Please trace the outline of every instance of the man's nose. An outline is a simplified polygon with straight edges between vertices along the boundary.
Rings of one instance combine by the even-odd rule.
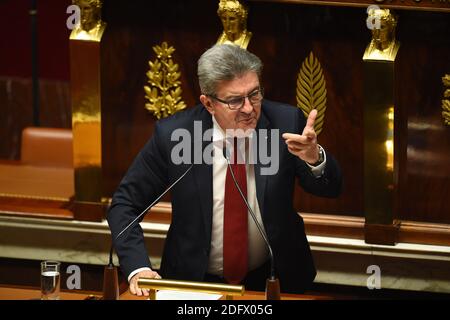
[[[239,110],[242,112],[248,114],[252,113],[254,108],[253,109],[253,105],[250,102],[248,97],[245,97],[244,100],[244,104],[242,108]]]

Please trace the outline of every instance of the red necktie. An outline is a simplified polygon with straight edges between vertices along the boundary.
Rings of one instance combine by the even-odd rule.
[[[237,284],[245,277],[248,267],[248,210],[233,181],[229,167],[227,169],[225,187],[224,210],[223,250],[223,259],[224,277],[230,284]],[[237,140],[235,137],[234,144],[233,160],[231,166],[237,182],[241,189],[245,197],[247,197],[247,184],[245,163],[237,163]]]

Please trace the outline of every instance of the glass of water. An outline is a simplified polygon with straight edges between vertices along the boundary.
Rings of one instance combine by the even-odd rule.
[[[56,261],[42,261],[41,264],[41,300],[59,300],[60,288],[60,262]]]

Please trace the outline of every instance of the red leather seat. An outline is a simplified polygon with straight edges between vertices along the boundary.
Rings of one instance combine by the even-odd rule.
[[[71,129],[34,127],[27,127],[22,132],[21,155],[21,163],[29,165],[50,167],[73,168],[73,137]]]

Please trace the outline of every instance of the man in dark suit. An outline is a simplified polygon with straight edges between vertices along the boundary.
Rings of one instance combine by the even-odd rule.
[[[282,292],[302,292],[313,282],[316,272],[304,229],[303,220],[293,208],[292,199],[296,176],[304,190],[317,196],[337,197],[341,189],[341,174],[337,162],[317,142],[314,123],[317,112],[313,110],[306,121],[300,109],[263,99],[263,90],[260,84],[262,65],[260,59],[248,51],[232,45],[217,45],[204,52],[198,63],[198,73],[201,92],[200,105],[157,122],[153,136],[137,156],[115,193],[108,215],[108,219],[122,270],[130,282],[130,292],[139,295],[148,295],[148,291],[137,287],[137,280],[141,277],[236,283],[241,283],[251,290],[263,290],[269,271],[269,253],[264,241],[231,179],[230,170],[222,151],[232,141],[232,155],[235,175],[273,250],[276,271]],[[172,188],[172,221],[167,235],[159,274],[152,270],[145,245],[142,230],[138,224],[133,225],[127,233],[116,239],[117,234],[172,183],[188,169],[193,158],[195,161],[191,171]],[[243,154],[254,146],[268,146],[269,162],[258,149],[253,162]],[[180,142],[180,136],[193,137]],[[180,151],[181,142],[188,147]]]

